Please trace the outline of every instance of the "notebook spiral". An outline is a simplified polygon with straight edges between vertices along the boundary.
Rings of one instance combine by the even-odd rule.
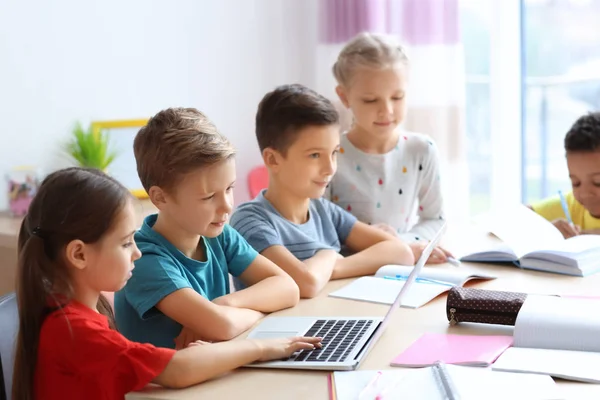
[[[457,394],[445,364],[443,362],[439,361],[433,365],[433,371],[435,376],[438,381],[444,392],[445,397],[444,398],[448,400],[460,400],[460,396]]]

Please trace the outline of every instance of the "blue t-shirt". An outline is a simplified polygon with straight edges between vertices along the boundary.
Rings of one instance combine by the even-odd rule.
[[[302,224],[296,224],[283,217],[264,196],[264,189],[255,199],[239,206],[232,216],[230,223],[247,241],[259,253],[274,245],[280,245],[284,246],[301,261],[310,258],[318,251],[324,249],[332,249],[339,253],[357,219],[353,215],[326,199],[322,198],[310,200],[308,220]]]
[[[222,234],[214,238],[202,238],[199,245],[204,247],[206,261],[197,261],[186,256],[161,235],[152,229],[158,216],[152,215],[146,218],[142,227],[135,235],[136,243],[142,253],[141,258],[136,261],[132,276],[124,288],[115,294],[115,316],[119,331],[130,340],[143,343],[150,343],[156,346],[174,348],[174,339],[180,334],[182,326],[156,309],[155,305],[165,297],[177,290],[184,288],[191,288],[209,300],[222,296],[230,292],[229,273],[236,277],[242,274],[258,255],[234,229],[225,224]]]

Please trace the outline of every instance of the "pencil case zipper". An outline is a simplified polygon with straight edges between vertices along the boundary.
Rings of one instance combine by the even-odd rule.
[[[450,311],[450,322],[449,320],[450,325],[454,325],[461,321],[459,321],[456,314],[462,312],[474,315],[500,316],[504,316],[513,317],[514,313],[510,312],[506,312],[485,310],[478,310],[462,308],[457,308],[453,307],[449,309]]]

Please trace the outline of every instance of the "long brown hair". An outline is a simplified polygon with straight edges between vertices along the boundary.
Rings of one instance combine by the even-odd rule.
[[[110,230],[118,213],[123,209],[130,197],[129,192],[120,183],[97,170],[78,168],[67,168],[48,175],[39,188],[21,225],[18,240],[18,267],[16,289],[20,323],[15,358],[13,377],[13,399],[30,400],[35,398],[34,381],[40,331],[45,318],[51,310],[51,306],[65,304],[70,300],[73,292],[66,263],[64,257],[64,251],[68,243],[77,238],[85,243],[96,243]],[[114,315],[107,299],[101,295],[98,304],[98,311],[108,317],[114,328]]]

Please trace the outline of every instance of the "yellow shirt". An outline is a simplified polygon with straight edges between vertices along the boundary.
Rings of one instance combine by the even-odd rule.
[[[565,196],[569,211],[574,224],[578,226],[583,230],[600,229],[600,219],[593,217],[575,198],[572,192],[568,192]],[[533,204],[531,205],[534,211],[548,220],[551,221],[558,219],[566,219],[559,196],[557,195]]]

